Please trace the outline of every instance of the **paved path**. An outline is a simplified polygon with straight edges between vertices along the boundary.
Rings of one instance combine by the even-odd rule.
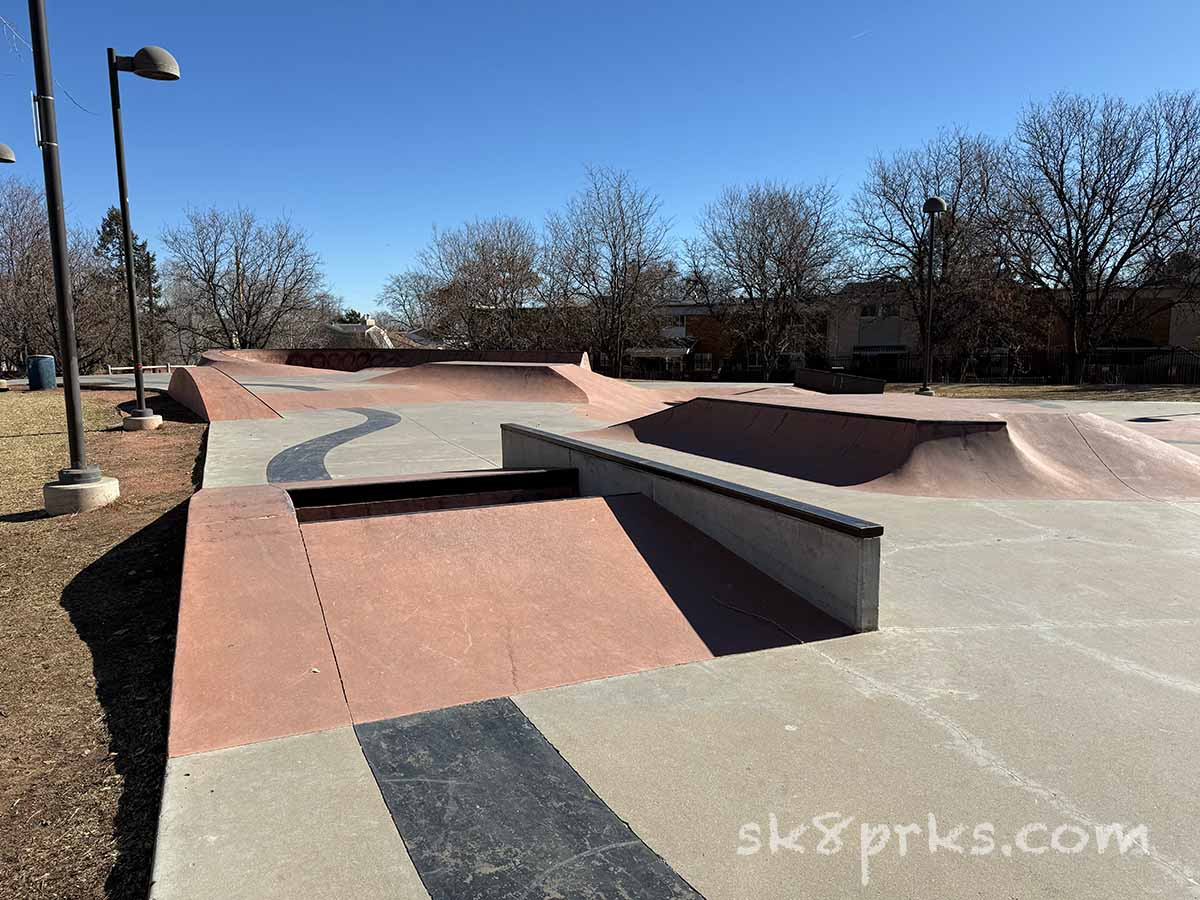
[[[879,632],[763,649],[578,683],[407,715],[382,703],[358,716],[337,697],[335,723],[319,731],[176,755],[167,766],[154,898],[249,898],[686,897],[729,898],[866,897],[1200,897],[1200,775],[1193,761],[1200,735],[1200,502],[962,500],[870,493],[808,482],[649,445],[638,453],[885,524]],[[204,486],[263,484],[277,459],[339,478],[495,467],[500,463],[498,423],[513,420],[565,433],[597,426],[565,405],[491,402],[288,413],[283,419],[212,424]],[[402,602],[404,569],[427,564],[386,534],[364,535],[361,579],[378,579],[380,604]],[[1200,418],[1200,405],[1120,402],[1055,404],[1117,420]],[[415,632],[394,643],[381,634],[361,679],[412,660]],[[1148,850],[1100,843],[1115,822],[1128,832],[1144,824]],[[474,640],[466,620],[428,645],[444,653]],[[295,680],[326,678],[333,662],[299,667]],[[410,620],[401,608],[388,609],[398,634]],[[272,389],[303,390],[302,378]]]

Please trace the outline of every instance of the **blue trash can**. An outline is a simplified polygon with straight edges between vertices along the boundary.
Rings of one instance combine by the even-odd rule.
[[[53,389],[57,387],[55,357],[48,355],[35,355],[27,358],[28,391]]]

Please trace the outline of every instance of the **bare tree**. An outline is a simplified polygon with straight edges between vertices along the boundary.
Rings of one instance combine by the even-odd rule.
[[[827,296],[842,273],[844,254],[843,231],[837,215],[837,195],[829,185],[797,186],[765,182],[725,189],[716,201],[706,207],[700,220],[701,238],[689,245],[689,286],[728,326],[742,344],[761,352],[765,379],[770,377],[785,353],[802,348],[815,325],[818,301]]]
[[[1080,380],[1088,356],[1098,345],[1178,304],[1197,300],[1195,279],[1171,277],[1179,271],[1194,271],[1195,266],[1181,266],[1179,260],[1195,259],[1200,220],[1200,101],[1195,93],[1160,94],[1139,106],[1111,97],[1092,98],[1063,94],[1027,108],[1019,121],[1003,171],[1005,248],[1013,268],[1041,292],[1065,327],[1074,354],[1073,377]]]
[[[318,255],[309,247],[307,234],[284,219],[261,225],[253,212],[241,208],[233,211],[189,210],[185,224],[165,231],[162,241],[171,255],[167,267],[172,318],[177,327],[210,346],[233,348],[265,348],[297,319],[307,319],[316,306],[323,279]]]
[[[439,332],[440,326],[436,292],[437,285],[434,279],[426,273],[418,270],[409,270],[390,276],[378,299],[394,319],[395,327],[408,331],[422,329]]]
[[[20,370],[27,355],[36,353],[60,354],[53,271],[43,194],[32,185],[12,178],[0,181],[0,370]],[[78,360],[82,371],[89,372],[106,361],[128,360],[129,336],[123,291],[106,275],[90,247],[90,235],[75,229],[69,235],[68,256],[72,278]]]
[[[14,178],[0,180],[0,370],[15,370],[22,366],[26,356],[35,352],[55,352],[52,344],[48,344],[44,324],[48,312],[52,314],[54,301],[52,281],[45,280],[51,275],[45,210],[41,194],[31,185]]]
[[[621,377],[625,350],[639,341],[656,338],[660,330],[662,301],[675,273],[668,240],[669,222],[662,216],[660,200],[636,184],[628,173],[607,169],[588,169],[586,188],[569,201],[565,212],[552,214],[547,221],[547,250],[545,267],[557,273],[559,311],[575,314],[585,329],[589,348],[607,357],[610,373]]]
[[[1024,294],[1003,261],[994,230],[997,223],[996,180],[1001,164],[1001,150],[990,138],[955,130],[943,133],[920,148],[873,160],[866,181],[852,200],[850,230],[857,251],[856,276],[897,290],[904,316],[917,325],[923,348],[928,341],[969,351],[985,346],[1019,347],[1025,335]],[[939,217],[935,236],[933,336],[927,335],[926,283],[928,279],[929,218],[922,210],[925,199],[937,195],[946,201],[948,210]]]

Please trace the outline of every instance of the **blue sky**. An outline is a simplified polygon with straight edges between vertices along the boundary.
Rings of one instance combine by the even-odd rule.
[[[179,58],[183,80],[168,84],[121,76],[134,228],[154,244],[163,227],[180,220],[185,206],[248,206],[267,219],[285,213],[311,233],[333,289],[357,308],[371,308],[387,274],[409,267],[432,229],[502,212],[540,220],[579,188],[586,164],[625,168],[660,197],[680,239],[692,233],[697,213],[724,185],[766,178],[791,181],[832,180],[845,196],[856,189],[871,155],[919,143],[952,123],[1003,136],[1024,103],[1064,90],[1142,98],[1157,90],[1200,87],[1200,5],[1192,0],[1151,0],[1139,7],[1111,0],[908,2],[623,2],[301,3],[278,0],[101,3],[48,0],[65,190],[71,223],[94,227],[116,196],[104,56],[107,45],[129,55],[145,43],[165,46]],[[0,139],[14,147],[20,161],[5,171],[41,183],[28,106],[33,70],[25,49],[0,51]],[[26,4],[8,0],[0,13],[28,35]],[[96,115],[80,111],[63,95],[64,88]]]

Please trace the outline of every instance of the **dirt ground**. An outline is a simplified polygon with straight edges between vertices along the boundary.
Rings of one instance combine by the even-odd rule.
[[[41,486],[68,462],[62,391],[0,393],[0,648],[0,886],[0,898],[144,898],[147,894],[164,760],[168,702],[187,502],[200,470],[206,426],[165,397],[150,397],[150,405],[167,419],[159,432],[124,433],[117,406],[133,400],[130,392],[84,391],[88,458],[120,481],[121,498],[111,506],[83,515],[49,519],[42,512]]]
[[[1200,387],[1187,385],[1026,385],[969,383],[971,384],[935,384],[934,388],[938,396],[984,399],[1094,400],[1200,401]],[[920,384],[888,383],[886,392],[914,392]]]

